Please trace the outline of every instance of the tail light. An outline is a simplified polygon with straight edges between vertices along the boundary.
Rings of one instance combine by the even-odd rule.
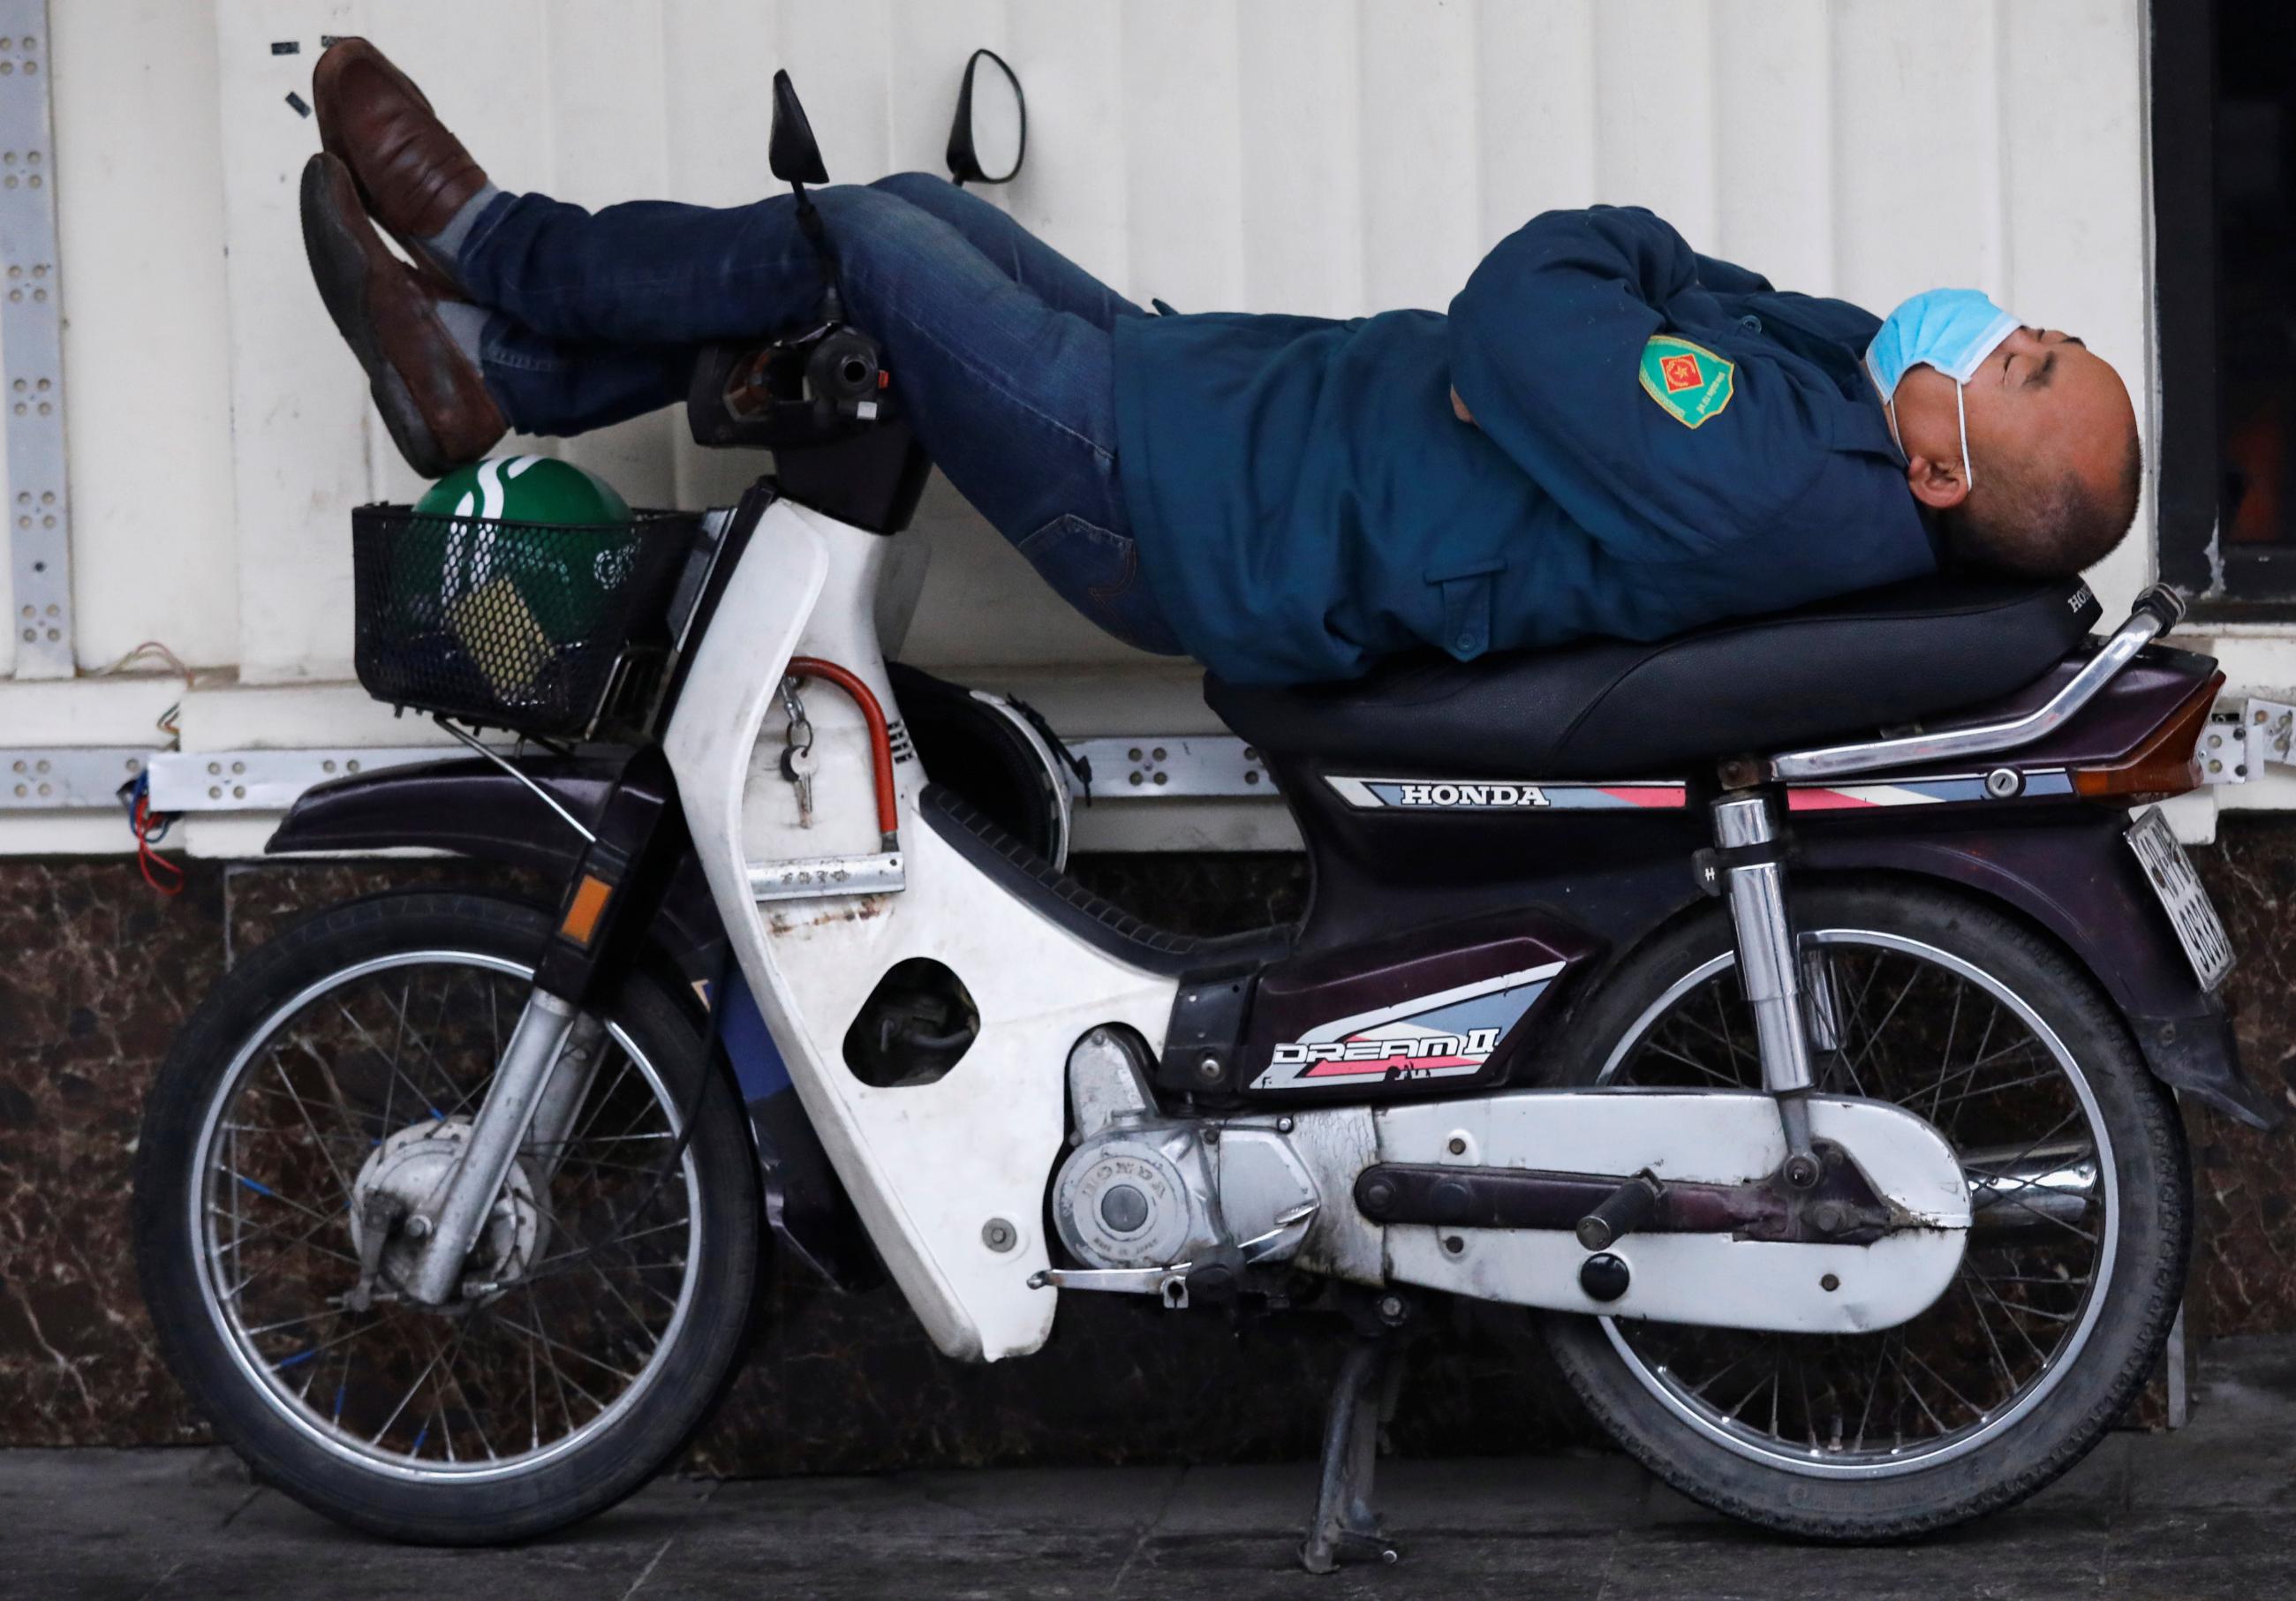
[[[2218,672],[2184,702],[2133,751],[2112,765],[2076,768],[2070,774],[2076,793],[2087,798],[2118,798],[2131,800],[2166,799],[2200,787],[2204,778],[2196,749],[2225,678]]]

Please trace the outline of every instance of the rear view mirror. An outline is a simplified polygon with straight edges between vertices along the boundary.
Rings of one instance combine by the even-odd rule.
[[[773,82],[774,103],[768,150],[770,169],[776,179],[793,184],[827,184],[828,176],[807,117],[786,70],[776,70]]]
[[[964,74],[945,158],[954,181],[960,185],[971,180],[991,185],[1006,183],[1018,174],[1025,155],[1027,119],[1024,97],[1017,77],[1004,60],[988,49],[979,49],[969,59]],[[983,76],[980,70],[984,59],[996,70]]]

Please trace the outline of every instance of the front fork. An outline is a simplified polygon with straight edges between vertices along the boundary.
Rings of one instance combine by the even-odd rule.
[[[1717,848],[1713,860],[1733,919],[1742,988],[1754,1014],[1764,1088],[1777,1101],[1787,1151],[1782,1174],[1794,1187],[1808,1188],[1818,1181],[1822,1168],[1811,1143],[1808,1100],[1814,1082],[1810,1058],[1814,1034],[1819,1049],[1833,1050],[1839,1047],[1834,998],[1823,960],[1801,962],[1787,902],[1783,849],[1768,795],[1729,795],[1712,803]]]
[[[594,833],[562,812],[559,814],[586,836],[586,846],[562,898],[559,920],[536,971],[535,981],[452,1169],[420,1207],[398,1221],[399,1231],[418,1246],[402,1287],[421,1302],[444,1304],[462,1295],[464,1266],[515,1163],[524,1155],[537,1194],[545,1194],[592,1085],[606,1042],[604,1026],[587,1006],[600,973],[611,966],[612,937],[630,892],[679,827],[673,786],[659,750],[650,747],[636,755],[614,784]],[[538,1259],[546,1244],[549,1213],[545,1206],[532,1253]]]

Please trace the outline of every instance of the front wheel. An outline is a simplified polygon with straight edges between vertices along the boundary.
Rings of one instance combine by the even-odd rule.
[[[421,1305],[388,1281],[361,1306],[360,1204],[377,1186],[421,1186],[452,1163],[526,997],[551,919],[522,905],[475,896],[417,891],[356,902],[318,914],[244,959],[212,992],[180,1034],[148,1101],[135,1176],[139,1275],[165,1357],[198,1408],[261,1477],[341,1522],[395,1538],[446,1543],[496,1542],[533,1536],[603,1509],[638,1488],[679,1449],[732,1374],[744,1338],[759,1248],[756,1168],[735,1102],[688,1014],[651,980],[634,976],[603,1013],[607,1040],[563,1141],[521,1151],[472,1252],[478,1281],[444,1308]],[[697,1112],[691,1141],[678,1153],[680,1119]]]
[[[1820,885],[1796,892],[1793,908],[1814,991],[1830,998],[1834,1047],[1815,1058],[1819,1092],[1866,1096],[1905,1107],[1936,1125],[1962,1155],[1974,1219],[1961,1269],[1937,1303],[1898,1328],[1854,1336],[1775,1334],[1560,1314],[1546,1319],[1551,1348],[1596,1419],[1651,1470],[1694,1500],[1770,1529],[1808,1538],[1853,1540],[1910,1538],[2016,1502],[2066,1471],[2124,1413],[2159,1358],[2180,1297],[2191,1232],[2189,1160],[2177,1110],[2092,979],[2048,940],[1988,907],[1916,884]],[[1572,1027],[1571,1082],[1755,1088],[1761,1083],[1752,1019],[1739,984],[1727,918],[1717,906],[1660,936],[1611,979]]]

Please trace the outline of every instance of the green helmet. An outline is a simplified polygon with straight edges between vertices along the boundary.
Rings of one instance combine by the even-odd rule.
[[[417,514],[496,519],[504,521],[557,524],[621,524],[630,521],[630,508],[611,484],[576,464],[548,457],[529,455],[480,462],[460,469],[435,483],[415,505]]]
[[[608,482],[574,464],[531,455],[477,462],[439,480],[414,506],[417,516],[430,519],[413,556],[435,574],[439,603],[463,645],[502,697],[515,703],[529,697],[554,655],[563,649],[617,648],[619,642],[596,639],[612,592],[627,578],[634,556],[631,508]]]

